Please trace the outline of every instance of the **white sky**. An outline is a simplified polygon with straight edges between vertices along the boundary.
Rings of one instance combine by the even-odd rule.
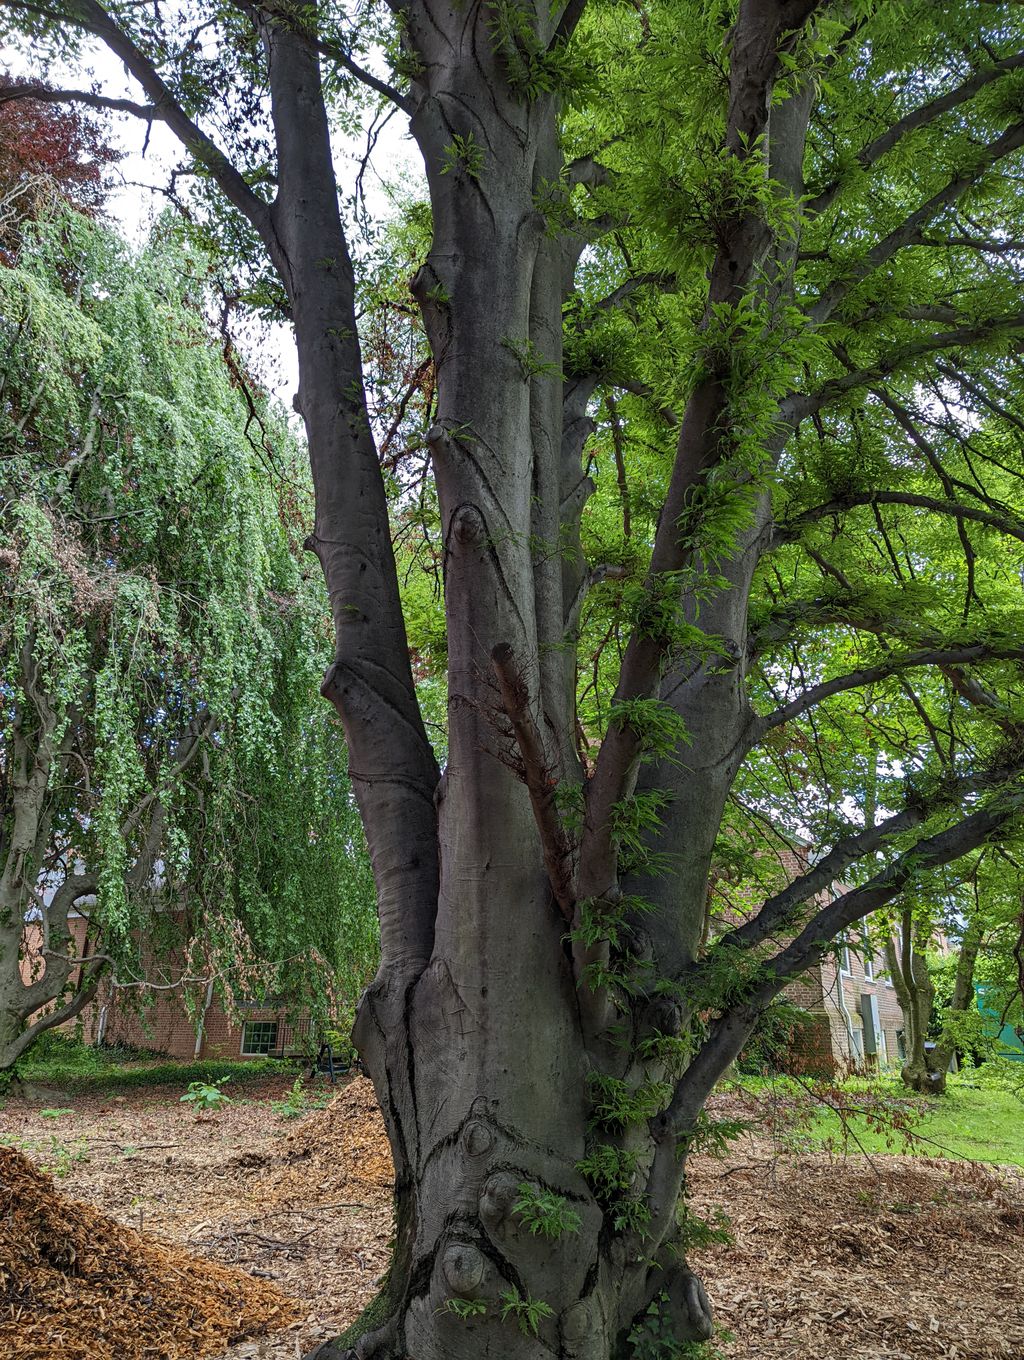
[[[107,201],[107,214],[130,243],[143,243],[155,218],[166,209],[167,201],[160,189],[168,184],[172,168],[186,159],[179,142],[161,122],[152,123],[147,139],[147,125],[127,114],[109,114],[109,143],[125,153],[115,170],[117,182]],[[397,110],[381,131],[362,184],[367,208],[376,221],[385,219],[393,214],[395,185],[422,182],[418,152],[408,133],[408,119]],[[145,96],[117,59],[98,43],[88,51],[87,63],[70,69],[40,67],[29,54],[10,45],[0,45],[0,68],[13,75],[44,79],[52,85],[86,89],[97,87],[102,94],[145,102]],[[264,384],[290,412],[297,383],[297,359],[289,327],[281,325],[240,337],[246,356]],[[365,130],[359,138],[334,137],[335,165],[342,200],[350,196],[366,146]]]

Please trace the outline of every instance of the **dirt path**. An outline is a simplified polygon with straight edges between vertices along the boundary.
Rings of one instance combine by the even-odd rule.
[[[724,1161],[698,1159],[691,1178],[694,1210],[708,1218],[722,1205],[730,1219],[736,1245],[696,1247],[691,1256],[705,1278],[720,1322],[735,1335],[719,1344],[726,1360],[1016,1360],[1024,1359],[1024,1175],[963,1164],[897,1157],[842,1161],[819,1154],[778,1161],[763,1140],[747,1135]],[[231,1347],[230,1360],[293,1360],[352,1321],[373,1295],[388,1258],[390,1169],[381,1127],[365,1081],[348,1086],[330,1109],[285,1122],[271,1110],[270,1099],[283,1096],[285,1083],[274,1081],[239,1092],[223,1114],[200,1118],[178,1102],[179,1091],[150,1089],[118,1098],[78,1098],[71,1112],[52,1117],[11,1102],[0,1114],[0,1139],[13,1143],[54,1173],[61,1189],[148,1233],[275,1282],[304,1308],[302,1321],[273,1337]]]

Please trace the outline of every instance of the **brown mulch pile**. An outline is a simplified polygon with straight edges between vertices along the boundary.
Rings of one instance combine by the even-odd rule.
[[[220,1352],[232,1340],[284,1327],[296,1314],[295,1305],[273,1286],[240,1272],[150,1240],[91,1207],[58,1194],[52,1180],[19,1151],[0,1144],[0,1354],[7,1360],[168,1360]]]
[[[361,1207],[380,1208],[391,1205],[394,1177],[389,1146],[371,1081],[362,1076],[351,1080],[324,1108],[305,1117],[299,1126],[279,1139],[275,1152],[282,1165],[266,1178],[265,1194],[268,1203],[333,1201],[346,1200],[359,1202]]]

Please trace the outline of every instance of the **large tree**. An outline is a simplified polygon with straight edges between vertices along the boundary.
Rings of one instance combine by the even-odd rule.
[[[334,715],[315,699],[315,678],[331,648],[323,586],[300,568],[301,525],[309,478],[286,427],[254,388],[243,397],[241,366],[227,364],[203,317],[205,258],[164,239],[136,256],[115,235],[73,212],[59,210],[32,227],[15,266],[0,268],[0,714],[0,1076],[8,1073],[42,1033],[79,1015],[104,981],[141,1002],[158,981],[201,993],[215,980],[225,994],[262,984],[324,1008],[333,970],[373,960],[367,933],[367,866]],[[174,954],[174,965],[154,976],[155,960]]]
[[[390,14],[285,0],[2,0],[11,25],[73,64],[87,39],[103,42],[138,84],[132,98],[88,86],[3,92],[114,109],[170,128],[202,184],[193,199],[236,257],[244,295],[290,319],[317,504],[311,539],[330,591],[337,648],[322,689],[342,717],[376,880],[383,955],[355,1031],[388,1124],[396,1168],[397,1237],[388,1283],[370,1315],[324,1356],[565,1358],[668,1354],[712,1329],[707,1294],[687,1267],[679,1194],[707,1095],[769,1001],[844,929],[946,863],[999,836],[1020,809],[1022,753],[1016,719],[1020,634],[1020,237],[1013,205],[1023,139],[1024,16],[1013,1],[658,0],[654,3],[394,0]],[[429,238],[411,283],[430,358],[426,447],[439,510],[434,549],[443,569],[448,691],[447,763],[440,773],[417,704],[376,434],[402,427],[408,408],[368,412],[350,242],[343,227],[331,140],[366,92],[408,116],[430,192]],[[702,950],[713,856],[728,807],[764,818],[778,787],[788,796],[786,818],[832,838],[797,880],[768,895],[755,916]],[[865,823],[834,776],[845,742],[856,767],[869,725],[885,760],[876,817]]]

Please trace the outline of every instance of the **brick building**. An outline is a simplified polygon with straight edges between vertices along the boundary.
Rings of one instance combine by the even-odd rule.
[[[145,1009],[139,1007],[139,992],[131,987],[114,987],[108,977],[102,982],[95,999],[64,1028],[81,1032],[85,1043],[121,1044],[188,1062],[203,1058],[243,1059],[303,1051],[308,1047],[310,1019],[290,1017],[284,1004],[241,1003],[239,1020],[231,1020],[212,986],[152,988]],[[30,913],[26,919],[19,965],[25,984],[39,976],[45,964],[43,935],[36,913]],[[67,917],[72,946],[78,958],[88,957],[89,946],[86,917],[73,909]],[[182,975],[184,960],[172,957],[163,964],[167,976]]]
[[[805,1021],[794,1028],[785,1066],[802,1073],[827,1075],[845,1071],[861,1071],[878,1066],[897,1065],[903,1058],[903,1013],[882,957],[867,944],[867,930],[858,928],[842,940],[836,955],[829,955],[818,965],[787,985],[782,998],[806,1012]],[[727,895],[727,905],[718,920],[722,928],[757,913],[764,894],[804,873],[814,861],[810,843],[791,842],[776,850],[765,878],[780,880],[771,890],[743,883]],[[845,885],[833,884],[831,893],[820,893],[812,902],[817,908],[825,905],[831,896],[845,890]]]
[[[848,941],[841,944],[838,959],[828,956],[820,965],[794,981],[785,990],[784,997],[807,1012],[807,1021],[796,1028],[791,1048],[792,1067],[803,1072],[826,1074],[894,1065],[903,1060],[903,1013],[883,961],[859,935],[855,944]]]
[[[129,988],[114,988],[107,979],[77,1022],[87,1042],[122,1044],[186,1061],[204,1058],[241,1059],[305,1050],[310,1045],[310,1020],[288,1016],[285,1005],[242,1004],[239,1019],[231,1020],[212,986],[185,994],[183,988],[156,989],[145,1009],[138,1007],[138,993]],[[786,1066],[803,1073],[828,1074],[896,1064],[903,1059],[903,1014],[882,958],[870,951],[864,932],[843,941],[836,957],[832,956],[788,985],[783,997],[807,1013],[804,1022],[794,1028]],[[728,903],[715,922],[719,930],[757,911],[764,891],[744,883],[728,894]],[[795,843],[777,850],[771,872],[783,883],[805,871],[813,859],[810,845]],[[26,944],[22,966],[24,974],[41,964],[39,927],[26,921]],[[68,917],[77,953],[82,956],[86,949],[86,921],[73,911]],[[819,894],[818,906],[828,901],[828,894]],[[185,971],[171,965],[170,976]]]

